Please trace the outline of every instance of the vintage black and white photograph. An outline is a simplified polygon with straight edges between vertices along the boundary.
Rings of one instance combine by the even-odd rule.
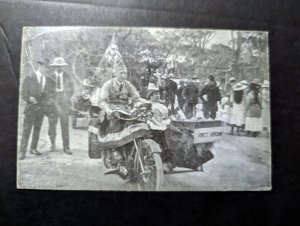
[[[140,27],[23,27],[20,78],[17,165],[17,189],[75,190],[140,191],[267,191],[272,189],[271,180],[272,166],[271,162],[270,89],[268,33],[263,31],[218,30],[206,29],[181,29]]]

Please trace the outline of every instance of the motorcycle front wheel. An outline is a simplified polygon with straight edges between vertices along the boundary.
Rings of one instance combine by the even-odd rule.
[[[164,177],[163,170],[163,166],[160,154],[161,152],[160,146],[154,141],[150,139],[145,139],[147,140],[142,140],[139,146],[140,156],[143,167],[139,166],[138,175],[138,190],[143,191],[158,191],[162,189],[163,185]]]

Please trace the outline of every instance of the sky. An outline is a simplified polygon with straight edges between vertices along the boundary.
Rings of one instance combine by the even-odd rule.
[[[210,31],[215,31],[215,35],[212,40],[208,43],[207,47],[210,48],[210,46],[214,44],[218,44],[229,45],[229,41],[231,40],[231,30],[212,30]],[[154,34],[155,36],[155,32],[158,30],[162,30],[164,28],[146,28],[149,32]],[[209,29],[204,29],[203,30],[207,30]],[[182,29],[183,31],[186,29]],[[197,28],[195,31],[198,30]],[[169,29],[171,28],[166,28]],[[202,29],[199,29],[200,30],[202,30]]]
[[[207,47],[210,48],[211,45],[214,44],[219,44],[228,45],[228,44],[231,39],[231,30],[215,30],[215,35],[213,39],[209,42]]]
[[[207,47],[209,48],[212,44],[222,44],[227,45],[231,38],[231,30],[213,30],[215,31],[215,35],[213,39],[209,42]],[[65,30],[83,29],[85,27],[69,27],[65,26],[67,27],[38,27],[42,34],[44,32],[49,32]],[[161,28],[147,28],[150,32],[158,30],[158,29],[161,30]],[[86,29],[96,29],[91,27],[90,27],[86,27]],[[35,29],[32,27],[28,27],[30,28],[25,28],[28,29]],[[206,30],[205,28],[204,30]]]

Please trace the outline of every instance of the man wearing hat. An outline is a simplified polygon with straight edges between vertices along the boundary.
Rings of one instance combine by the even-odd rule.
[[[102,111],[101,112],[106,114],[106,117],[110,119],[106,131],[108,133],[118,133],[123,127],[122,122],[118,119],[111,116],[114,109],[130,110],[130,103],[134,104],[140,100],[140,96],[137,90],[130,82],[126,80],[127,76],[127,69],[122,59],[118,59],[120,60],[114,64],[114,73],[115,77],[105,82],[102,87],[100,91],[100,102],[99,106]],[[114,152],[114,157],[117,161],[122,159],[121,155],[118,150]]]
[[[193,77],[192,75],[192,79],[183,90],[182,95],[184,99],[185,103],[185,107],[184,112],[186,117],[189,119],[195,116],[195,107],[198,103],[199,91],[200,93],[198,85],[196,83],[196,79],[197,81],[198,77],[194,75]]]
[[[128,81],[126,80],[127,76],[127,69],[122,59],[117,63],[115,64],[114,69],[114,73],[116,77],[111,79],[104,83],[101,89],[100,94],[100,108],[104,110],[109,118],[114,109],[119,108],[126,110],[130,99],[133,103],[140,100],[139,94],[135,87]]]
[[[31,131],[33,127],[32,139],[30,153],[36,155],[42,154],[37,150],[37,146],[39,139],[41,126],[42,124],[44,115],[43,110],[43,104],[47,95],[46,93],[45,86],[47,82],[47,77],[46,75],[48,71],[48,66],[44,60],[40,60],[37,62],[38,68],[31,76],[27,76],[24,81],[22,87],[21,91],[21,95],[22,99],[26,102],[24,113],[25,117],[24,118],[22,138],[21,143],[20,154],[20,160],[24,160],[27,150],[27,148]]]
[[[221,94],[216,82],[215,83],[215,79],[213,75],[208,76],[208,80],[204,88],[201,90],[200,95],[200,99],[202,100],[203,106],[203,113],[205,118],[208,119],[208,118],[215,119],[216,117],[216,112],[218,111],[218,107],[217,102],[221,100]],[[205,100],[204,97],[205,94],[207,98]]]
[[[49,135],[51,143],[51,151],[55,151],[56,147],[56,128],[59,118],[60,122],[62,135],[63,145],[63,151],[67,154],[73,154],[70,150],[69,131],[69,116],[72,112],[71,107],[71,102],[70,100],[74,92],[74,84],[71,78],[68,74],[63,71],[63,68],[68,65],[62,57],[59,57],[54,59],[52,64],[50,64],[54,71],[52,75],[53,82],[52,84],[52,88],[55,95],[52,96],[52,100],[55,104],[55,108],[51,113],[50,111],[48,116],[49,122]]]

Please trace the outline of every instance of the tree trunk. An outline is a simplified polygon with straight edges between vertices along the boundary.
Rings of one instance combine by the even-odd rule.
[[[242,72],[240,67],[240,63],[241,45],[241,32],[237,32],[237,37],[235,41],[233,34],[233,32],[231,32],[233,44],[234,56],[232,70],[233,68],[233,75],[239,80],[241,80],[242,76]],[[235,42],[236,41],[236,44]]]

